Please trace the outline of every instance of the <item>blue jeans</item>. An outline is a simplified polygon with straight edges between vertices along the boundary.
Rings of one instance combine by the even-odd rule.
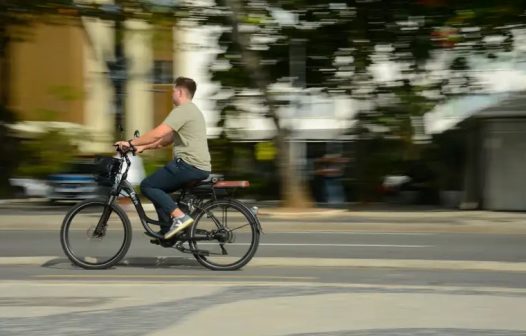
[[[159,169],[151,175],[144,179],[141,183],[140,187],[142,192],[154,205],[160,221],[166,223],[170,223],[170,214],[179,207],[169,194],[180,189],[189,182],[197,180],[205,180],[210,174],[210,172],[201,170],[185,162],[181,159],[174,159],[164,167]]]

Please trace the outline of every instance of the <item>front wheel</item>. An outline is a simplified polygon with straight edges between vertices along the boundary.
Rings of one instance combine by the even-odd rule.
[[[212,201],[206,204],[200,209],[190,230],[190,238],[189,242],[190,248],[194,250],[194,256],[199,263],[212,270],[236,270],[246,265],[253,257],[258,247],[260,235],[258,223],[254,216],[247,207],[238,201],[230,199]]]
[[[103,269],[111,267],[118,263],[126,254],[130,246],[132,234],[131,225],[127,216],[121,207],[113,203],[107,208],[107,200],[102,198],[87,200],[79,203],[69,210],[64,219],[61,229],[60,237],[63,250],[66,255],[74,264],[86,269]]]

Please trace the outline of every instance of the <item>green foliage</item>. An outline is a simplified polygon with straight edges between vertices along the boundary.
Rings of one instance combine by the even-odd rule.
[[[160,168],[164,167],[168,163],[171,158],[171,147],[170,149],[151,151],[141,154],[143,161],[146,177],[150,175]]]
[[[74,157],[78,154],[78,150],[73,138],[62,131],[58,129],[51,129],[33,138],[21,141],[19,155],[20,161],[15,174],[18,176],[24,176],[38,178],[44,178],[50,174],[57,173],[68,167]]]
[[[275,199],[279,198],[278,178],[277,169],[274,161],[256,161],[254,143],[234,142],[223,136],[218,138],[209,140],[209,148],[212,159],[213,173],[224,175],[226,179],[238,179],[250,181],[250,188],[242,191],[242,197],[255,197],[259,199]]]
[[[233,161],[233,143],[229,139],[224,136],[214,139],[210,139],[208,142],[212,165],[213,165],[213,171],[220,174],[222,173],[229,172],[231,168],[231,164]]]

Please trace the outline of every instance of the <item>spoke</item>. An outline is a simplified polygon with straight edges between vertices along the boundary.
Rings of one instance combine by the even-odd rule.
[[[208,211],[207,214],[208,218],[211,218],[215,224],[218,229],[222,229],[223,227],[222,225],[216,217],[212,212]]]
[[[193,249],[197,259],[208,267],[217,267],[217,269],[227,269],[230,267],[236,267],[240,263],[245,262],[255,243],[254,230],[255,224],[241,206],[229,202],[217,201],[217,203],[204,207],[202,216],[198,221],[193,233],[195,240],[189,240],[189,246]],[[198,231],[201,227],[210,233],[210,239],[206,239],[204,235],[199,234],[205,231]],[[206,254],[199,255],[200,251],[206,251]]]
[[[227,207],[224,207],[223,210],[223,227],[227,229],[228,229],[227,220]]]
[[[234,229],[228,230],[230,231],[234,231],[244,227],[250,225],[250,223],[247,223],[247,224],[240,226]]]

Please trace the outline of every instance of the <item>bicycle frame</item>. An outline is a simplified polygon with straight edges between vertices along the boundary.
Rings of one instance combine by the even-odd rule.
[[[119,150],[118,151],[121,156],[121,165],[119,171],[122,167],[122,161],[126,161],[127,164],[124,172],[119,174],[118,175],[113,185],[104,210],[97,226],[94,232],[99,235],[102,234],[107,220],[111,211],[110,205],[114,202],[116,198],[124,192],[126,197],[130,198],[139,216],[143,228],[152,236],[161,239],[165,237],[159,234],[150,228],[149,224],[156,225],[162,225],[162,222],[153,219],[148,217],[140,200],[133,186],[127,180],[127,175],[131,165],[128,155],[129,152],[123,152]]]
[[[164,236],[154,231],[150,228],[149,224],[156,225],[162,225],[162,222],[153,219],[148,217],[140,200],[134,188],[127,180],[127,175],[131,165],[128,155],[129,152],[123,152],[119,150],[118,151],[121,156],[121,166],[119,170],[122,168],[122,162],[126,161],[127,165],[125,171],[117,176],[107,201],[104,211],[94,232],[97,234],[102,234],[101,229],[102,231],[111,211],[110,205],[114,202],[116,198],[124,192],[126,197],[130,198],[139,216],[142,225],[149,235],[156,238],[163,239]],[[261,225],[258,218],[251,212],[252,218],[256,224],[259,232],[262,232]],[[206,240],[211,239],[208,237],[195,237],[191,240]],[[212,198],[214,201],[217,197],[214,190],[212,188]],[[185,195],[185,191],[183,191],[180,197],[181,200]],[[212,218],[217,223],[219,223],[218,219]]]
[[[101,226],[105,224],[111,210],[110,206],[123,191],[131,199],[139,216],[142,225],[149,234],[158,238],[163,238],[163,236],[152,230],[148,224],[161,225],[161,222],[148,217],[140,200],[132,185],[127,181],[127,177],[131,164],[130,160],[128,156],[129,150],[127,153],[117,149],[117,151],[121,156],[121,164],[119,168],[119,172],[122,168],[122,162],[126,161],[126,168],[124,172],[118,174],[115,180],[107,200],[105,208],[95,231],[100,234]]]

